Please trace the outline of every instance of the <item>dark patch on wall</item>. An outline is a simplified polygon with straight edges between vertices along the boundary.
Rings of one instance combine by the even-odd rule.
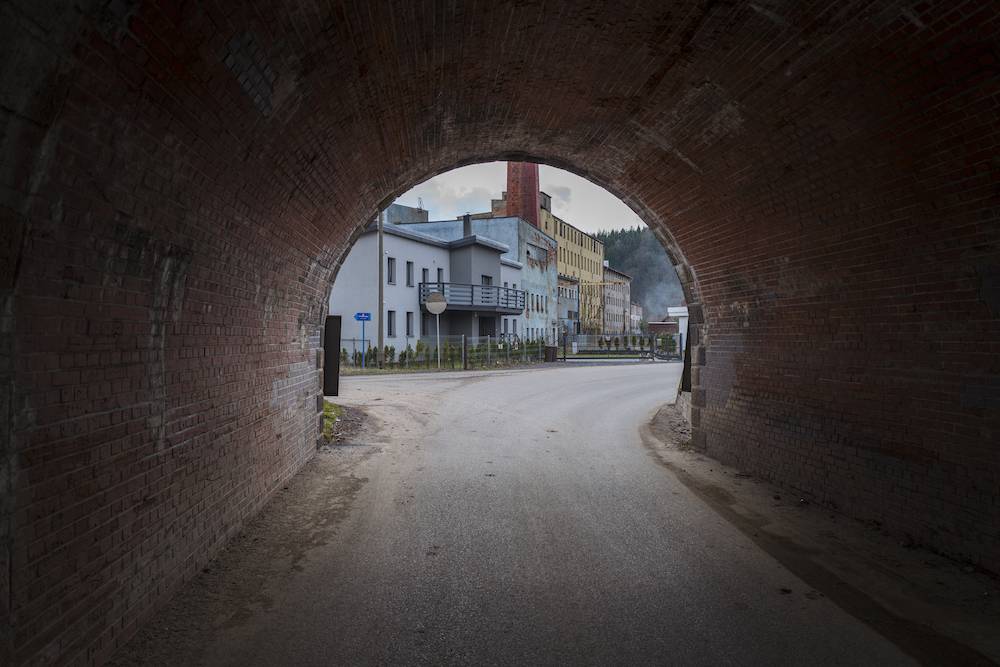
[[[1000,375],[971,375],[964,377],[960,393],[961,407],[971,409],[1000,409]]]
[[[100,6],[94,18],[94,24],[97,31],[111,44],[119,44],[126,31],[130,18],[134,14],[137,4],[137,0],[109,0]]]
[[[11,211],[0,212],[0,248],[4,248],[0,253],[0,289],[13,289],[17,273],[16,269],[20,261],[21,249],[25,228],[24,219]]]
[[[1000,317],[1000,265],[996,264],[992,264],[981,263],[975,268],[980,281],[978,292],[979,297],[988,307],[992,316],[996,317]]]

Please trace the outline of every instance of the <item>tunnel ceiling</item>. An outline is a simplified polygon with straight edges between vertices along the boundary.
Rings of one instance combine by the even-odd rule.
[[[3,261],[0,267],[4,471],[4,612],[11,628],[2,647],[18,661],[63,658],[97,662],[110,654],[179,583],[193,574],[313,452],[318,431],[319,340],[331,278],[357,230],[384,203],[431,175],[469,162],[510,158],[537,160],[582,174],[619,196],[655,230],[678,268],[692,312],[693,442],[706,452],[854,516],[879,521],[938,549],[983,563],[1000,561],[998,430],[1000,419],[997,110],[997,6],[990,3],[841,2],[489,2],[13,1],[0,5],[0,97]]]

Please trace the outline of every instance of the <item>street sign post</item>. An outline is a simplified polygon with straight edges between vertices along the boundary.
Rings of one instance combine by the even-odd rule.
[[[361,367],[365,369],[365,354],[366,350],[365,343],[365,322],[370,321],[371,319],[371,312],[357,312],[354,316],[354,320],[361,322],[361,344],[362,348],[361,357]]]
[[[428,295],[425,302],[425,305],[428,311],[436,316],[437,363],[439,371],[441,367],[440,328],[440,314],[445,311],[447,304],[445,297],[439,292],[435,292]]]

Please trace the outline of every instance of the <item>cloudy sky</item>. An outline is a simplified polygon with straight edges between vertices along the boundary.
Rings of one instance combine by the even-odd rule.
[[[491,199],[500,197],[501,192],[506,189],[506,162],[491,162],[459,168],[428,180],[402,195],[396,202],[409,206],[418,206],[418,197],[423,199],[423,207],[429,210],[431,220],[452,218],[467,213],[489,211]],[[540,165],[540,187],[551,196],[554,214],[587,232],[646,225],[620,200],[600,187],[578,176],[556,168]]]

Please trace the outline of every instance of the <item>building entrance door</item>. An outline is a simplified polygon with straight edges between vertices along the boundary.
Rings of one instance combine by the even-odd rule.
[[[496,323],[496,317],[486,317],[480,316],[478,319],[479,336],[497,336]]]

